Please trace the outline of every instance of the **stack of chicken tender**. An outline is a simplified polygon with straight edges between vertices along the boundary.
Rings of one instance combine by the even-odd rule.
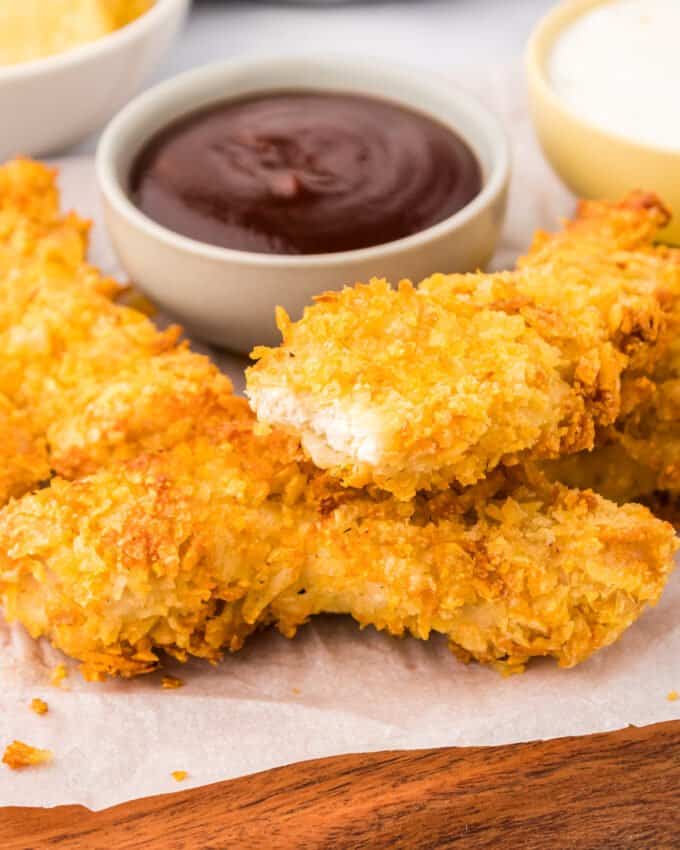
[[[436,275],[417,286],[379,281],[320,296],[296,324],[280,312],[281,347],[257,350],[247,383],[252,410],[208,359],[191,351],[175,327],[161,332],[144,315],[118,302],[119,288],[86,263],[87,225],[74,214],[61,215],[53,172],[22,159],[0,168],[0,499],[0,595],[5,615],[79,660],[86,678],[146,673],[161,664],[164,654],[217,660],[258,628],[274,625],[288,637],[317,612],[344,614],[395,635],[444,633],[455,655],[515,673],[534,656],[550,656],[569,667],[614,641],[664,589],[676,547],[673,528],[637,504],[615,504],[589,489],[571,489],[556,480],[564,475],[588,481],[594,448],[593,483],[602,483],[602,455],[611,451],[623,458],[612,474],[631,469],[624,499],[673,489],[673,429],[664,412],[672,406],[674,324],[680,290],[680,263],[674,253],[651,242],[667,215],[657,199],[634,194],[621,204],[583,204],[578,219],[557,236],[540,235],[516,271],[493,275]]]

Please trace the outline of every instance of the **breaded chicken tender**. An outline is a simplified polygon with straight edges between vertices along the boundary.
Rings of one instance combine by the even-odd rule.
[[[121,286],[86,263],[88,225],[73,214],[60,215],[54,171],[26,160],[16,160],[0,168],[0,333],[0,392],[31,420],[35,433],[47,441],[50,467],[69,479],[90,473],[106,463],[135,456],[139,451],[162,449],[192,436],[197,422],[211,416],[240,418],[244,411],[243,401],[233,396],[231,383],[207,357],[191,352],[176,326],[160,332],[144,314],[113,301]]]
[[[659,339],[659,355],[647,369],[624,372],[621,393],[621,410],[615,422],[600,430],[594,451],[560,459],[546,467],[549,474],[574,486],[592,487],[607,497],[622,502],[633,499],[644,499],[664,508],[680,494],[680,251],[653,242],[658,230],[668,222],[668,214],[656,196],[636,192],[622,203],[582,202],[578,217],[561,234],[539,234],[530,252],[519,264],[524,267],[556,262],[591,268],[594,280],[601,281],[603,267],[615,263],[622,275],[656,280],[665,304],[665,323]]]
[[[16,447],[0,478],[8,499],[58,473],[45,488],[9,502],[0,512],[0,598],[7,616],[81,661],[86,677],[133,676],[156,668],[161,654],[217,660],[225,650],[237,650],[254,629],[274,624],[289,637],[316,612],[342,613],[396,635],[443,633],[456,654],[515,672],[534,656],[550,656],[569,667],[616,639],[663,590],[676,548],[672,528],[637,505],[618,507],[596,495],[553,484],[525,461],[584,449],[641,405],[646,371],[662,368],[668,320],[665,277],[648,274],[642,261],[630,275],[612,261],[594,282],[589,270],[558,256],[503,275],[434,276],[416,289],[406,282],[393,292],[383,281],[323,297],[297,326],[280,317],[286,340],[251,371],[251,397],[266,420],[268,405],[296,418],[284,424],[301,433],[308,453],[333,475],[312,466],[295,435],[258,423],[214,365],[179,341],[179,329],[158,330],[143,314],[115,302],[119,287],[86,263],[87,224],[74,215],[60,215],[53,173],[33,163],[18,160],[0,169],[0,437]]]
[[[93,471],[106,462],[133,456],[141,450],[163,448],[189,436],[198,420],[216,410],[241,410],[244,404],[233,396],[231,383],[207,357],[191,352],[186,343],[178,342],[178,328],[160,331],[141,313],[115,303],[100,293],[53,275],[44,279],[4,331],[0,328],[0,389],[19,407],[30,412],[37,426],[42,429],[48,441],[51,466],[65,477],[76,477]]]
[[[82,270],[81,281],[97,283],[100,275],[90,275],[91,269],[85,262],[90,224],[74,213],[61,214],[55,171],[39,163],[26,159],[14,159],[0,166],[0,278],[4,284],[18,275],[19,270],[36,261],[59,266],[68,265],[74,274]],[[114,291],[117,287],[113,281],[106,280],[106,290]]]
[[[291,324],[282,310],[277,316],[284,340],[280,349],[255,349],[259,363],[248,371],[248,395],[259,418],[297,433],[315,465],[332,470],[348,486],[378,485],[406,499],[418,488],[443,487],[454,480],[467,485],[475,482],[507,456],[540,445],[548,454],[559,451],[561,428],[566,433],[571,420],[580,431],[578,401],[561,369],[561,354],[520,316],[495,306],[478,308],[463,277],[458,288],[437,299],[405,282],[395,291],[383,280],[322,296],[298,324]],[[517,296],[513,287],[497,280],[498,298]]]
[[[551,656],[570,667],[616,639],[661,592],[672,567],[675,544],[672,528],[640,506],[617,507],[593,494],[570,491],[528,470],[499,471],[472,488],[404,501],[355,489],[344,489],[304,460],[296,439],[242,421],[238,424],[213,422],[204,433],[165,452],[144,454],[73,483],[54,478],[50,487],[9,504],[0,513],[0,594],[8,619],[22,622],[34,637],[47,636],[54,645],[81,661],[85,677],[133,676],[156,668],[161,649],[183,660],[191,655],[216,661],[225,649],[237,650],[255,628],[274,623],[288,637],[314,613],[349,613],[363,625],[426,639],[433,631],[446,634],[456,655],[516,672],[533,656]]]
[[[277,319],[284,339],[278,349],[258,348],[252,354],[259,362],[248,371],[248,395],[259,419],[286,428],[299,436],[311,459],[350,486],[377,485],[407,499],[419,488],[442,488],[450,483],[473,484],[497,465],[553,457],[593,447],[596,431],[614,422],[620,413],[622,375],[637,375],[657,362],[666,320],[665,281],[641,267],[628,272],[605,256],[598,269],[551,256],[517,271],[490,275],[435,275],[415,287],[403,281],[395,291],[381,280],[323,295],[293,324],[281,309]]]
[[[671,346],[663,364],[663,372],[674,376],[662,378],[661,368],[646,379],[624,385],[625,394],[631,400],[613,426],[603,430],[598,439],[598,445],[592,452],[583,453],[548,464],[545,469],[551,477],[557,477],[569,484],[592,487],[606,496],[620,502],[633,500],[663,506],[676,504],[680,498],[680,359]],[[680,520],[680,512],[673,510],[674,521]]]
[[[363,496],[347,502],[318,527],[315,554],[301,581],[313,589],[302,596],[289,589],[271,606],[280,630],[301,617],[321,612],[350,613],[358,622],[400,635],[407,632],[424,639],[433,631],[447,635],[452,652],[465,661],[476,660],[506,672],[519,672],[532,657],[554,657],[562,667],[571,667],[615,641],[638,617],[646,605],[657,602],[673,566],[676,543],[667,524],[656,525],[651,514],[636,504],[617,507],[594,494],[549,485],[520,467],[494,472],[490,478],[459,494],[450,491],[409,504],[409,515],[403,513],[404,503],[389,499],[370,505]]]

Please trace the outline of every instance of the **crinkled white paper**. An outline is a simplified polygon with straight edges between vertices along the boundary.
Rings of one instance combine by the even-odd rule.
[[[414,639],[396,640],[369,629],[362,632],[347,618],[318,618],[290,642],[273,632],[254,636],[243,651],[215,668],[198,662],[168,668],[186,683],[180,690],[162,690],[159,674],[128,682],[85,683],[70,663],[71,673],[60,689],[49,684],[50,671],[64,658],[43,642],[32,642],[19,627],[10,629],[0,622],[0,748],[15,738],[54,751],[52,765],[18,772],[0,766],[0,805],[50,806],[78,802],[96,810],[130,799],[234,777],[301,760],[350,752],[457,745],[490,745],[617,729],[628,724],[642,725],[680,717],[680,702],[667,701],[667,693],[680,687],[680,572],[676,573],[658,607],[648,611],[620,642],[573,670],[563,671],[550,662],[535,663],[526,674],[505,679],[489,669],[457,663],[440,638],[424,644]],[[483,79],[473,74],[479,94],[503,117],[513,136],[515,167],[508,222],[494,266],[507,267],[526,246],[535,227],[555,228],[559,217],[571,214],[573,201],[544,164],[532,138],[519,82],[502,70]],[[64,202],[99,221],[92,163],[88,159],[61,162]],[[109,272],[116,272],[115,259],[99,224],[94,232],[93,259]],[[218,359],[241,388],[243,361],[222,354]],[[50,713],[39,717],[28,708],[31,699],[38,696],[48,701]],[[188,770],[189,779],[180,785],[170,776],[173,770]]]

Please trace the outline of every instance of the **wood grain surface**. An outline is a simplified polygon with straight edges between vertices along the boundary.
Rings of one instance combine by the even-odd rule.
[[[0,847],[4,850],[189,850],[233,850],[237,848],[303,848],[309,850],[356,848],[430,848],[536,850],[574,848],[588,850],[677,850],[680,846],[680,721],[604,734],[492,748],[442,749],[349,756],[302,763],[237,780],[127,803],[95,814],[79,806],[50,809],[0,808]]]

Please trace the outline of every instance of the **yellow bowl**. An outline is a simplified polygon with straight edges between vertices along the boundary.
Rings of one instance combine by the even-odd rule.
[[[660,235],[663,240],[680,245],[680,152],[637,142],[594,126],[567,106],[550,84],[546,69],[546,61],[555,42],[563,30],[577,18],[593,8],[612,0],[564,0],[541,20],[531,35],[526,54],[526,67],[532,120],[546,157],[569,188],[580,197],[617,199],[632,189],[638,188],[655,191],[674,212],[673,223]]]

